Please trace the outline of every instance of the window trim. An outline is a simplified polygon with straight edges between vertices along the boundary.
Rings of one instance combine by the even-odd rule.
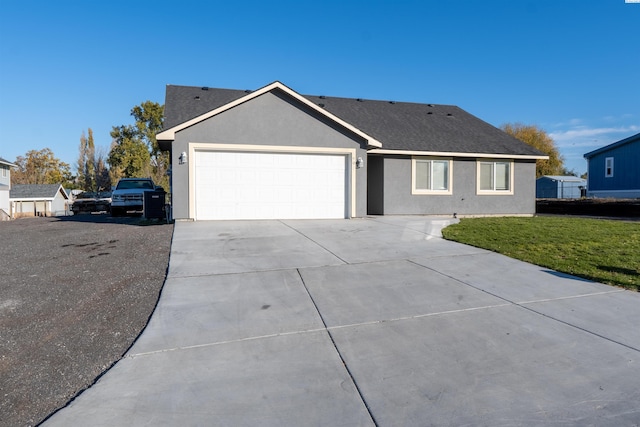
[[[411,161],[411,195],[453,195],[453,159],[451,158],[420,156],[412,156]],[[418,189],[416,185],[416,165],[417,161],[429,161],[432,165],[434,161],[444,161],[448,162],[448,185],[446,190]],[[429,169],[433,172],[433,166]]]
[[[478,159],[476,162],[476,195],[513,195],[514,193],[515,176],[514,171],[515,169],[514,164],[516,163],[512,160],[494,159]],[[509,165],[509,190],[495,190],[495,172],[496,171],[495,164],[505,163]],[[494,189],[490,190],[485,190],[481,189],[481,165],[486,163],[493,164],[492,168],[494,176]]]
[[[614,157],[606,157],[605,160],[605,178],[610,178],[614,177]],[[610,168],[608,165],[610,161]]]

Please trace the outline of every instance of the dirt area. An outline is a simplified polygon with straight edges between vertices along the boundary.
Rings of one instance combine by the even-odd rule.
[[[107,214],[88,215],[53,218],[29,218],[0,222],[0,415],[0,426],[25,426],[36,425],[94,382],[100,375],[121,358],[146,325],[155,307],[166,276],[173,228],[170,224],[151,222],[137,218],[113,218]]]

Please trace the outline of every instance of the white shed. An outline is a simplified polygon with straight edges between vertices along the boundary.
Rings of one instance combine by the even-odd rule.
[[[69,197],[61,184],[23,184],[11,186],[9,199],[10,205],[10,213],[12,218],[16,218],[34,216],[63,216],[69,214]]]

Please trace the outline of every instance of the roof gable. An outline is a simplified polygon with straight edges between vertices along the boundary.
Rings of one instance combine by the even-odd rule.
[[[640,142],[640,133],[638,133],[629,137],[613,143],[595,150],[584,154],[584,158],[590,158],[598,154],[602,153],[629,143]]]
[[[61,184],[16,184],[11,187],[9,199],[53,199],[59,191],[66,200],[68,197]]]
[[[156,135],[158,141],[174,140],[175,133],[216,115],[228,110],[236,106],[249,101],[268,92],[274,91],[278,91],[282,92],[323,115],[345,128],[365,139],[369,145],[381,148],[382,144],[369,135],[354,127],[340,118],[333,115],[281,83],[277,81],[253,92],[243,92],[246,94],[238,98],[211,110],[192,119],[174,126]],[[215,103],[221,102],[219,98],[216,98]],[[232,96],[231,93],[225,92],[226,95]],[[174,117],[169,117],[172,123]]]
[[[545,154],[456,106],[368,100],[320,96],[300,95],[277,81],[254,92],[248,91],[167,85],[165,112],[165,130],[156,136],[163,149],[168,149],[177,132],[272,90],[280,90],[364,138],[381,153],[389,151],[395,152],[441,154],[461,154],[503,157],[514,157],[535,159],[548,158]]]

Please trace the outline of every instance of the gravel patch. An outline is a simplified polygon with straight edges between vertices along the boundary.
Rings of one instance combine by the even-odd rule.
[[[113,218],[108,215],[80,215],[70,217],[48,218],[28,218],[0,223],[0,394],[0,426],[28,426],[38,424],[91,384],[124,355],[146,325],[156,305],[167,272],[173,225],[147,221],[140,218]]]

